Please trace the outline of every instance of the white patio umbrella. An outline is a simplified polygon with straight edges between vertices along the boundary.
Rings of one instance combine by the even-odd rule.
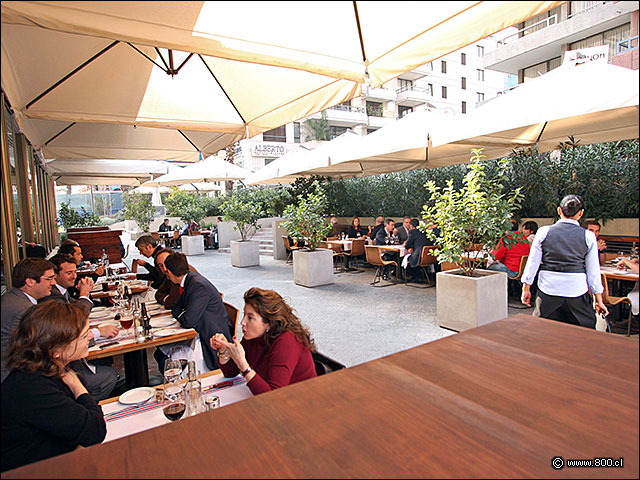
[[[179,190],[188,191],[202,191],[207,192],[214,191],[218,191],[222,190],[222,186],[216,184],[211,182],[197,182],[195,183],[185,184],[178,187]],[[169,189],[169,187],[160,187],[165,188]]]
[[[104,159],[84,160],[80,161],[72,159],[56,159],[45,163],[45,169],[59,185],[109,185],[113,184],[130,185],[137,185],[155,176],[160,176],[168,172],[171,167],[168,162],[141,160],[137,161],[116,159],[108,160]]]
[[[457,116],[425,111],[415,112],[394,123],[364,137],[359,149],[337,152],[330,167],[323,170],[327,175],[344,176],[355,176],[359,170],[361,176],[422,168],[432,168],[469,162],[472,148],[482,148],[488,160],[508,155],[514,148],[537,145],[540,152],[556,149],[559,143],[573,136],[583,144],[638,138],[639,132],[638,97],[638,76],[636,71],[607,64],[589,63],[565,69],[557,69],[521,85],[509,92],[494,99],[467,115]],[[604,85],[615,85],[615,88],[603,88]],[[317,173],[322,170],[312,170],[305,173]]]
[[[205,160],[195,163],[184,168],[179,171],[170,173],[162,176],[151,182],[144,183],[151,186],[154,183],[158,185],[165,186],[191,184],[201,182],[212,182],[234,180],[243,180],[252,173],[251,172],[216,156],[211,156]]]
[[[374,88],[401,74],[565,2],[395,2],[392,9],[383,2],[302,2],[292,7],[290,2],[106,2],[3,1],[0,6],[2,25],[2,87],[14,110],[18,124],[36,148],[43,148],[48,138],[34,135],[33,119],[53,121],[114,124],[224,133],[221,145],[289,123],[360,95],[365,83]]]

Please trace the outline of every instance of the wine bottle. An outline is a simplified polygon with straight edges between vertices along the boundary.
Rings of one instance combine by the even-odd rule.
[[[143,301],[141,304],[141,325],[142,323],[145,339],[146,340],[152,340],[153,338],[151,331],[150,317],[147,312],[146,305]]]
[[[204,411],[204,406],[202,400],[202,394],[201,383],[198,379],[194,360],[189,361],[187,366],[188,370],[188,379],[185,388],[186,409],[185,416],[195,415]]]

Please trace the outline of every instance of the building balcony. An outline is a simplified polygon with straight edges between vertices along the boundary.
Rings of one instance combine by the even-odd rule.
[[[432,62],[430,62],[402,74],[397,78],[413,81],[420,79],[433,73],[433,66]]]
[[[616,53],[611,60],[611,64],[635,70],[638,70],[640,62],[639,59],[638,36],[637,35],[619,42],[617,43]]]
[[[578,13],[562,21],[555,15],[519,31],[515,34],[502,40],[496,50],[486,53],[483,59],[484,68],[515,74],[521,69],[533,65],[561,56],[563,46],[630,22],[631,18],[631,12],[638,9],[637,2],[607,2],[593,7]]]
[[[334,126],[351,127],[361,125],[367,125],[367,115],[364,107],[357,107],[345,105],[337,105],[324,110],[328,123]],[[321,119],[321,113],[315,113],[307,118],[314,119]]]
[[[396,91],[397,95],[396,104],[406,106],[413,106],[412,107],[423,104],[430,100],[432,95],[429,89],[414,86],[400,88]]]
[[[382,88],[367,88],[367,89],[363,96],[366,100],[377,101],[396,101],[396,93],[394,90]]]

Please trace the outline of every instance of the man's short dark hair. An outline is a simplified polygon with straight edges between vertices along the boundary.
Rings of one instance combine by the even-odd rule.
[[[589,220],[585,222],[585,226],[592,225],[598,226],[600,229],[601,227],[600,223],[596,220]]]
[[[417,228],[419,225],[419,220],[414,218],[415,219],[411,219],[410,224],[415,227]]]
[[[156,252],[156,257],[163,253],[170,253],[168,254],[176,253],[171,248],[163,247]]]
[[[539,227],[538,226],[537,222],[533,221],[528,221],[523,224],[523,228],[525,228],[529,230],[533,233],[536,233]]]
[[[57,275],[61,269],[61,265],[64,263],[68,263],[76,265],[75,259],[72,255],[66,254],[60,254],[58,253],[48,260],[53,264],[54,271]]]
[[[163,223],[169,221],[168,217],[167,219],[166,217],[163,221]]]
[[[387,225],[391,223],[393,223],[395,228],[395,222],[394,220],[389,218],[390,219],[386,219],[384,223],[386,224],[384,225]]]
[[[39,257],[28,257],[18,262],[14,267],[12,273],[12,285],[17,288],[23,287],[26,283],[26,279],[30,278],[35,280],[39,283],[41,278],[45,271],[54,269],[54,265],[49,261]]]
[[[148,234],[146,234],[141,236],[136,240],[135,245],[138,248],[148,245],[150,245],[154,247],[156,246],[156,242],[152,235]]]
[[[584,202],[582,198],[578,195],[571,194],[564,197],[561,202],[560,205],[562,212],[565,217],[572,217],[576,215],[579,211],[584,209]]]
[[[176,252],[174,252],[166,258],[164,263],[166,268],[174,275],[177,277],[179,277],[189,272],[189,267],[186,255]]]
[[[60,247],[70,244],[76,246],[80,246],[80,244],[76,241],[72,239],[67,239],[61,243]]]
[[[74,255],[75,251],[76,248],[80,248],[79,245],[72,243],[63,243],[58,250],[57,254],[59,254]]]

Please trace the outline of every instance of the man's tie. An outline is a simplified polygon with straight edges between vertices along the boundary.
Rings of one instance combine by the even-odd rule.
[[[179,293],[182,294],[184,289],[183,288],[181,285],[179,288]]]
[[[67,290],[64,294],[65,301],[68,303],[70,303],[71,299],[70,298],[69,292]]]

